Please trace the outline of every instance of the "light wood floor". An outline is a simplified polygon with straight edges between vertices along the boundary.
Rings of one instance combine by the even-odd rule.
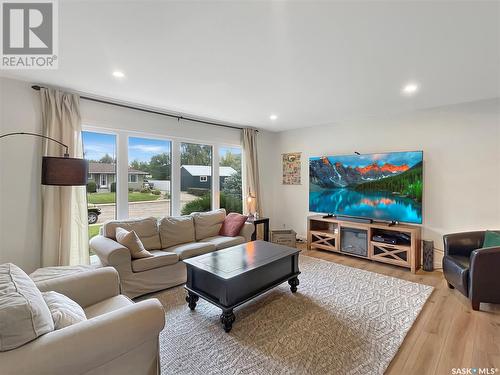
[[[500,305],[490,304],[481,304],[481,311],[472,311],[469,300],[455,290],[449,289],[440,271],[429,272],[419,271],[414,275],[407,269],[343,255],[329,253],[325,251],[307,251],[305,245],[300,244],[303,254],[345,265],[407,280],[433,286],[435,289],[404,341],[399,351],[391,363],[386,373],[392,375],[424,375],[439,374],[448,375],[452,373],[452,368],[467,368],[471,367],[488,368],[500,368]]]

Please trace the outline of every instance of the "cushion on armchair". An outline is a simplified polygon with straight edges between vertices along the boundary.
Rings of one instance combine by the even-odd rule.
[[[73,324],[81,322],[86,320],[86,316],[82,307],[65,295],[52,291],[42,293],[44,299],[51,313],[55,330],[67,327]]]
[[[484,241],[482,246],[483,248],[500,246],[500,233],[495,231],[491,231],[487,230],[485,233]]]
[[[45,302],[41,293],[29,276],[17,266],[11,263],[7,263],[0,265],[0,351],[5,351],[13,349],[23,345],[46,333],[50,332],[54,330],[54,325],[50,311]]]

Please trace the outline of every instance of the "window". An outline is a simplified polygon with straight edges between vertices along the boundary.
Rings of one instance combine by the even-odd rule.
[[[180,148],[180,162],[181,168],[180,172],[181,180],[181,191],[180,202],[181,214],[184,215],[194,212],[200,212],[212,210],[212,191],[211,187],[212,165],[212,146],[192,143],[181,143]],[[203,176],[207,180],[202,180]]]
[[[98,234],[103,222],[116,218],[116,184],[114,183],[116,174],[116,135],[82,131],[84,158],[89,161],[89,177],[87,185],[88,218],[89,228],[89,239]]]
[[[220,159],[219,166],[220,190],[220,207],[225,208],[228,213],[233,212],[242,213],[243,209],[242,182],[242,155],[241,148],[237,147],[221,147],[219,150]]]
[[[151,216],[158,217],[166,216],[171,214],[171,167],[172,163],[171,146],[171,142],[166,140],[145,138],[129,137],[128,144],[129,173],[128,184],[128,200],[129,204],[128,211],[129,217]]]

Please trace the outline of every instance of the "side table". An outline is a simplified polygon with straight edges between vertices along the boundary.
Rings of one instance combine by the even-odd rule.
[[[255,229],[251,237],[252,241],[255,241],[257,236],[257,225],[263,225],[263,231],[264,229],[263,236],[263,240],[269,242],[269,220],[271,219],[263,217],[265,218],[250,218],[246,221],[253,223],[255,227]]]

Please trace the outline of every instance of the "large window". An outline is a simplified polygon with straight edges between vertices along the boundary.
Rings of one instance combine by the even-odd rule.
[[[128,180],[128,197],[129,207],[128,211],[129,217],[151,216],[158,217],[166,216],[171,214],[171,142],[165,140],[130,137],[128,143],[128,157],[129,161]]]
[[[242,212],[244,193],[242,186],[242,149],[236,145],[206,144],[173,139],[165,139],[168,135],[150,135],[118,130],[111,132],[92,127],[83,132],[83,142],[84,156],[89,162],[89,168],[87,190],[89,230],[89,238],[97,235],[103,223],[108,220],[132,218],[149,216],[160,217],[171,215],[185,215],[194,212],[208,211],[215,208],[225,208],[227,212]]]
[[[220,189],[220,207],[225,208],[228,213],[233,212],[242,213],[242,206],[243,202],[242,191],[242,167],[241,148],[235,147],[221,147],[219,150],[219,167]]]
[[[181,143],[180,158],[180,179],[181,185],[180,202],[181,214],[184,215],[194,212],[208,211],[212,209],[212,201],[211,197],[212,189],[212,146],[190,143]]]
[[[89,231],[89,239],[98,234],[103,222],[111,219],[115,219],[116,213],[116,136],[112,134],[107,134],[83,131],[82,134],[83,142],[84,158],[89,161],[89,170],[87,186],[88,215]]]

